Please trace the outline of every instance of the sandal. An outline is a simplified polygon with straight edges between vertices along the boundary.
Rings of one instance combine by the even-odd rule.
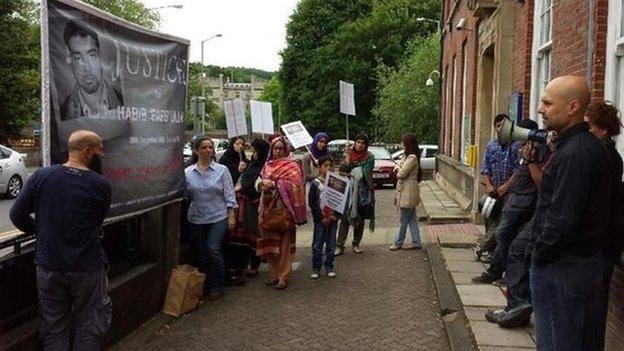
[[[287,288],[288,284],[286,281],[281,281],[276,285],[276,289],[279,290],[283,290]]]
[[[270,286],[278,284],[279,281],[276,279],[274,280],[268,279],[264,281],[267,286]]]

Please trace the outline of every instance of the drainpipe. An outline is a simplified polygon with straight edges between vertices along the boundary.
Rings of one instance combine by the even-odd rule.
[[[594,26],[595,22],[595,6],[596,8],[595,0],[589,0],[589,12],[588,35],[588,49],[587,58],[586,81],[590,88],[591,92],[593,88],[592,76],[593,78],[593,59],[595,42],[594,41],[595,30]]]

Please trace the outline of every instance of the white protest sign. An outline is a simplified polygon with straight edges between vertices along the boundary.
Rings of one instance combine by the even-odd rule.
[[[252,100],[250,101],[251,111],[251,117],[252,131],[253,133],[270,134],[274,133],[274,126],[272,114],[272,104],[269,102],[263,102]]]
[[[306,129],[300,120],[295,122],[289,123],[281,126],[281,128],[292,145],[296,149],[304,146],[309,145],[313,142],[313,139]]]
[[[228,134],[228,139],[236,136],[246,135],[248,134],[246,122],[245,117],[245,110],[241,99],[236,99],[234,100],[230,100],[224,101],[224,109],[226,117],[226,121]]]
[[[348,115],[355,116],[356,112],[355,113],[354,94],[354,85],[347,82],[341,81],[339,82],[340,98],[340,112]]]
[[[320,205],[321,209],[328,207],[337,212],[343,214],[346,207],[350,183],[350,180],[346,177],[341,176],[336,173],[328,172],[324,185],[324,187],[320,195]]]

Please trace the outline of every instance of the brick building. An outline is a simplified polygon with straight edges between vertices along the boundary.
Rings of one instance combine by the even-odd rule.
[[[508,113],[513,119],[530,118],[539,121],[537,111],[540,93],[551,78],[567,74],[583,76],[590,86],[592,101],[606,99],[614,102],[620,110],[624,111],[624,0],[442,0],[442,35],[440,140],[436,179],[461,206],[472,211],[476,220],[477,201],[484,191],[479,171],[487,142],[493,137],[492,124],[493,116],[499,113]],[[607,331],[607,344],[609,350],[624,350],[624,273],[620,267],[615,271]],[[467,162],[466,150],[476,150],[476,163]],[[618,140],[618,150],[624,155],[624,136]]]

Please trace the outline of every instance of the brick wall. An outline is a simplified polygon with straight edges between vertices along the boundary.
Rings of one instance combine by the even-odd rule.
[[[453,13],[452,11],[454,2],[450,1],[445,2],[445,16],[442,23],[450,22],[450,31],[444,31],[442,46],[443,53],[441,67],[444,74],[441,81],[443,90],[441,105],[441,112],[442,144],[443,148],[441,152],[447,156],[459,159],[461,152],[462,105],[462,85],[463,69],[466,69],[466,113],[472,117],[471,138],[470,142],[474,142],[474,137],[476,101],[476,64],[477,53],[476,36],[477,20],[466,7],[467,0],[461,0]],[[466,22],[465,26],[466,30],[458,31],[455,27],[460,18],[465,18]],[[455,57],[456,66],[456,86],[453,92],[453,57]],[[466,42],[467,67],[463,67],[464,58],[462,54],[462,44]],[[452,101],[455,97],[455,121],[452,121]],[[451,151],[452,140],[456,140]]]
[[[521,92],[523,95],[523,117],[528,119],[529,113],[531,78],[531,64],[533,27],[534,5],[534,1],[530,0],[523,3],[515,3],[514,41],[513,62],[512,68],[513,76],[513,92]]]

